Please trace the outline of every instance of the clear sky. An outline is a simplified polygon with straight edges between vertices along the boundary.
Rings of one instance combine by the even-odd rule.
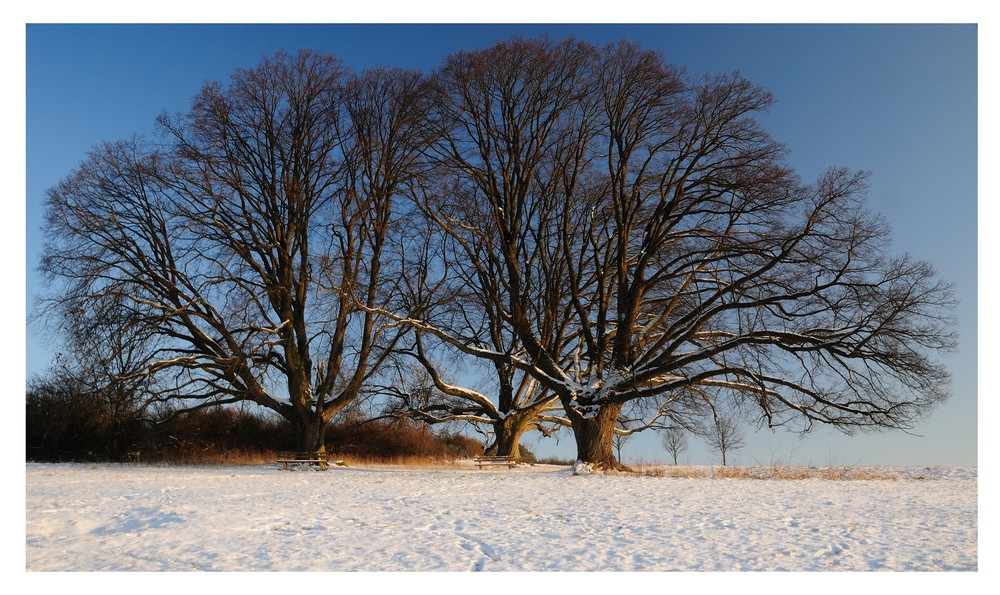
[[[154,118],[161,112],[184,112],[205,80],[224,79],[237,68],[253,66],[278,50],[315,49],[336,54],[357,71],[380,64],[430,71],[451,52],[485,46],[514,35],[580,38],[599,45],[625,38],[662,52],[693,75],[737,71],[775,94],[778,103],[762,122],[775,138],[789,146],[791,163],[807,181],[831,165],[871,171],[870,207],[885,214],[895,228],[894,247],[933,263],[944,278],[955,283],[961,302],[957,314],[961,339],[959,351],[945,360],[954,377],[953,397],[909,435],[897,432],[847,437],[821,429],[805,439],[765,430],[748,436],[747,447],[730,457],[740,463],[977,465],[977,130],[977,42],[982,32],[974,25],[230,25],[66,25],[28,24],[26,30],[25,300],[28,313],[40,288],[36,278],[44,191],[72,171],[97,142],[153,133]],[[26,327],[25,374],[44,372],[54,351],[31,325]],[[667,461],[656,435],[632,439],[625,447],[625,463]],[[573,456],[573,438],[566,432],[558,441],[525,442],[537,455]],[[694,438],[683,462],[709,465],[718,459]]]

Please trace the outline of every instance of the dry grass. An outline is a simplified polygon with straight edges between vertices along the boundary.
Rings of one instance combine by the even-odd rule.
[[[207,450],[192,450],[179,454],[174,454],[151,461],[133,461],[137,462],[152,462],[177,465],[236,466],[249,466],[270,465],[285,455],[273,450],[229,450],[225,451]],[[420,468],[443,467],[456,465],[456,461],[452,459],[428,457],[419,455],[378,457],[372,456],[340,455],[331,451],[327,457],[330,462],[341,466],[356,467],[386,466]]]
[[[686,466],[638,464],[619,474],[649,477],[704,479],[829,480],[899,480],[903,477],[889,470],[846,466],[803,466],[781,465],[753,466]],[[278,452],[273,450],[206,450],[190,449],[151,461],[134,460],[133,462],[149,462],[182,465],[256,466],[273,464],[280,457]],[[332,451],[328,458],[334,464],[351,467],[442,468],[467,466],[457,459],[444,457],[432,457],[423,455],[371,456],[343,455]],[[559,466],[564,462],[560,461],[552,463]]]
[[[150,459],[139,456],[133,456],[133,462],[175,465],[240,466],[251,466],[274,463],[277,457],[276,452],[269,450],[218,450],[211,449],[207,450],[191,450],[179,453],[162,454]]]
[[[426,457],[417,455],[407,456],[402,455],[389,457],[359,456],[348,455],[340,456],[332,452],[329,458],[331,462],[339,462],[348,467],[361,467],[384,466],[418,468],[432,468],[456,466],[456,462],[454,459]]]
[[[242,450],[236,449],[223,451],[211,449],[201,450],[192,449],[187,451],[159,454],[154,457],[145,457],[136,452],[129,461],[135,463],[177,465],[234,466],[254,466],[274,464],[277,459],[287,457],[289,453],[272,450]],[[330,462],[341,466],[358,467],[385,466],[423,468],[460,466],[456,459],[424,456],[420,455],[376,456],[341,455],[331,451],[327,456]]]
[[[731,479],[803,480],[810,479],[835,480],[900,480],[901,476],[887,471],[856,467],[799,467],[795,466],[715,467],[667,466],[635,466],[632,471],[639,475],[652,477]]]

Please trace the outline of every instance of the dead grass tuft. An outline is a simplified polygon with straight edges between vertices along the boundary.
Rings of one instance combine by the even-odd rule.
[[[726,479],[810,480],[809,479],[854,481],[871,480],[900,480],[900,476],[891,472],[855,467],[819,467],[813,466],[805,467],[783,466],[743,467],[702,467],[680,466],[636,466],[633,470],[635,474],[648,477]]]

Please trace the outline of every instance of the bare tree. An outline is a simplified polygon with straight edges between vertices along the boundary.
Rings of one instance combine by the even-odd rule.
[[[906,428],[947,395],[948,373],[933,357],[955,345],[948,314],[953,293],[928,264],[888,254],[888,225],[863,207],[866,174],[832,168],[812,184],[803,184],[784,161],[784,150],[754,119],[772,105],[772,95],[736,74],[691,80],[654,53],[624,42],[598,51],[584,43],[541,40],[505,41],[489,49],[453,55],[438,74],[436,161],[440,179],[447,180],[425,204],[425,213],[456,246],[463,265],[498,281],[490,285],[469,274],[469,289],[495,305],[520,348],[515,354],[474,346],[426,318],[412,322],[468,355],[513,363],[558,397],[573,428],[580,460],[616,469],[612,437],[624,405],[641,399],[658,415],[678,414],[726,395],[736,408],[756,411],[762,424],[777,426],[800,420],[803,432],[819,421],[848,431],[860,428]]]
[[[386,238],[394,226],[399,193],[415,170],[424,127],[423,76],[385,69],[351,76],[334,57],[304,51],[294,56],[279,54],[254,68],[235,72],[228,85],[206,84],[186,116],[160,117],[164,140],[158,147],[138,140],[104,144],[79,169],[47,194],[46,246],[41,268],[56,285],[46,307],[57,316],[111,302],[121,305],[135,331],[158,340],[140,373],[155,376],[171,386],[159,395],[162,400],[184,399],[180,411],[248,400],[277,412],[296,427],[299,450],[323,450],[323,431],[334,414],[352,401],[402,331],[372,312],[371,306],[389,304],[397,275],[384,255]]]
[[[708,444],[720,453],[723,467],[727,465],[727,453],[742,448],[745,443],[745,436],[742,430],[734,419],[729,417],[716,417],[703,428],[703,434]]]
[[[513,40],[484,51],[460,53],[449,58],[435,78],[438,86],[436,159],[439,183],[426,188],[423,205],[425,214],[446,237],[450,248],[449,270],[467,299],[453,302],[462,308],[460,315],[446,321],[424,316],[418,327],[458,351],[531,376],[544,389],[538,393],[562,399],[544,373],[532,365],[541,362],[551,371],[561,375],[561,362],[550,358],[560,356],[570,330],[562,284],[565,272],[558,248],[555,191],[561,182],[553,160],[553,150],[569,158],[571,154],[582,157],[579,146],[587,143],[585,123],[590,116],[580,110],[580,101],[589,91],[585,74],[594,52],[589,46],[571,41],[561,42]]]
[[[407,322],[414,328],[414,339],[407,353],[428,371],[439,393],[449,399],[411,412],[430,422],[460,419],[490,426],[494,440],[489,450],[516,456],[521,435],[532,428],[546,432],[566,420],[548,414],[559,398],[522,365],[527,352],[509,308],[522,302],[517,279],[498,250],[513,249],[530,264],[544,258],[541,242],[530,248],[513,246],[520,233],[506,228],[495,216],[505,206],[542,213],[539,205],[525,205],[522,191],[533,183],[532,167],[515,162],[523,156],[508,153],[508,145],[491,145],[498,133],[514,143],[533,144],[533,128],[550,124],[533,122],[534,114],[501,113],[499,103],[480,112],[476,102],[495,90],[487,87],[496,74],[512,93],[519,82],[518,64],[523,60],[534,60],[537,78],[523,88],[526,101],[555,112],[572,103],[574,69],[571,59],[558,61],[534,52],[534,44],[512,41],[497,53],[460,53],[448,59],[435,78],[435,144],[431,152],[432,168],[414,193],[426,219],[431,225],[429,233],[440,236],[440,247],[434,251],[434,259],[411,263],[409,280],[414,307]],[[445,379],[438,362],[445,358],[472,360],[470,367],[485,371],[496,394],[492,395]],[[566,42],[555,48],[568,56],[587,57],[586,47]],[[550,318],[545,332],[555,340],[566,327],[566,322]],[[539,308],[549,308],[559,295],[551,291]],[[491,192],[493,198],[483,199],[481,192]],[[526,158],[537,161],[543,154]]]
[[[683,429],[677,426],[669,426],[663,433],[661,441],[664,448],[671,455],[674,466],[678,464],[678,460],[681,453],[687,450],[688,444],[686,433]]]

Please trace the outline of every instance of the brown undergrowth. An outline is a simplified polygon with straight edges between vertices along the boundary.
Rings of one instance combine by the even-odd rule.
[[[250,466],[271,465],[288,454],[281,451],[271,450],[237,450],[223,451],[212,449],[208,450],[195,450],[163,456],[155,460],[135,461],[155,464],[205,466]],[[457,466],[462,465],[459,458],[439,458],[415,455],[371,456],[340,455],[335,452],[329,452],[328,459],[334,466],[359,467],[368,467],[381,466],[407,468],[427,468]]]

